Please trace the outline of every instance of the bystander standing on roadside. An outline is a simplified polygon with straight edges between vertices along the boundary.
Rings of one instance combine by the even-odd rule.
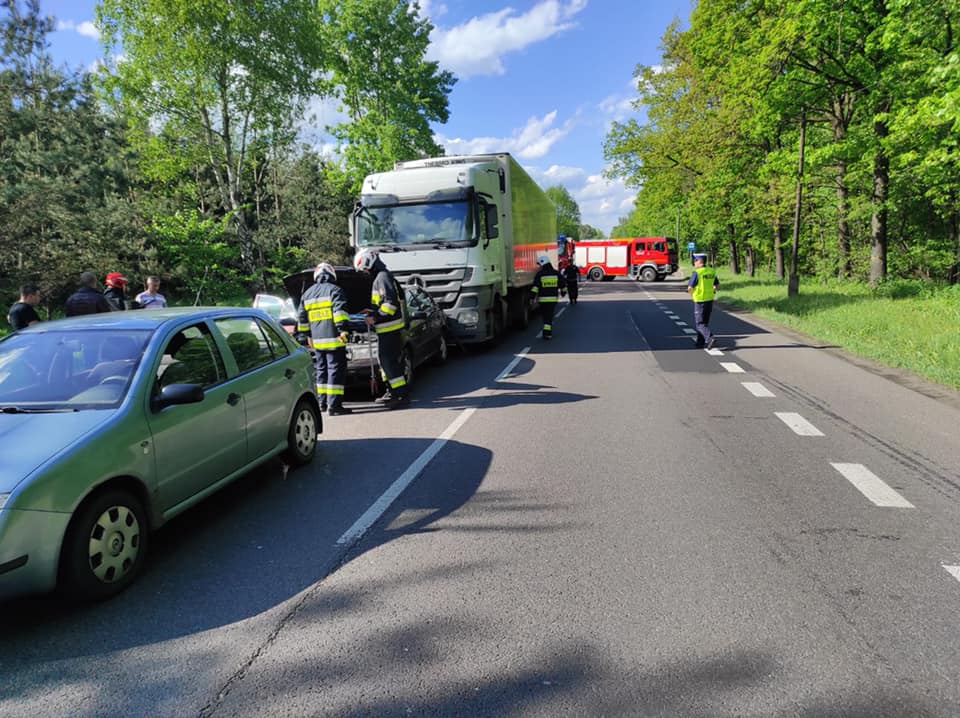
[[[107,288],[103,293],[113,311],[127,310],[125,292],[128,281],[124,275],[117,272],[113,272],[106,275],[106,282]]]
[[[91,272],[83,272],[80,276],[80,288],[66,300],[65,313],[68,317],[113,311],[105,296],[99,291],[96,276]]]
[[[137,295],[135,299],[143,309],[167,308],[167,302],[163,294],[159,293],[160,283],[160,279],[155,276],[148,276],[145,285],[146,289]]]
[[[562,271],[561,273],[566,283],[566,291],[568,295],[570,304],[576,304],[578,301],[579,285],[578,287],[580,272],[578,266],[571,260]]]
[[[708,325],[711,317],[713,303],[719,284],[715,269],[706,266],[706,255],[702,253],[694,253],[694,269],[688,284],[687,290],[694,302],[695,329],[697,333],[696,344],[697,348],[713,348],[715,339]]]
[[[35,309],[42,299],[39,288],[35,283],[27,282],[20,287],[20,299],[11,306],[7,317],[12,329],[16,331],[40,322],[40,318]]]

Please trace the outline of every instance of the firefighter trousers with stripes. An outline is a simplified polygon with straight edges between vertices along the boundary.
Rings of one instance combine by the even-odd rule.
[[[378,357],[382,375],[392,396],[397,397],[406,397],[409,391],[405,376],[402,356],[403,350],[403,343],[402,332],[398,331],[377,334],[378,348]]]
[[[343,401],[347,368],[347,362],[346,347],[332,350],[317,350],[315,364],[318,399],[321,407],[340,407]]]
[[[540,307],[541,314],[543,321],[543,331],[542,333],[544,338],[550,338],[552,335],[552,327],[553,319],[556,308],[556,302],[541,302]]]

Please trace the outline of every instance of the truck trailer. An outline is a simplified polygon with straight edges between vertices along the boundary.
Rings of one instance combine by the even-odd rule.
[[[353,246],[374,248],[400,283],[424,287],[449,317],[450,330],[462,344],[496,340],[508,326],[527,327],[531,309],[531,287],[538,268],[536,257],[546,253],[557,266],[556,212],[553,203],[510,154],[491,154],[432,158],[397,163],[393,170],[367,176],[350,222]]]
[[[651,281],[661,280],[678,269],[679,256],[676,239],[665,237],[637,237],[631,238],[596,239],[582,240],[576,244],[575,252],[576,262],[582,276],[593,281],[610,281],[619,276],[629,277],[636,280]]]

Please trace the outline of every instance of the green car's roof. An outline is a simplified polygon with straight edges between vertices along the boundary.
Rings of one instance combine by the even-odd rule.
[[[111,330],[120,329],[153,331],[164,323],[190,318],[200,319],[227,316],[234,316],[238,314],[254,315],[269,319],[268,315],[259,310],[248,307],[177,307],[173,308],[129,310],[78,316],[38,323],[22,330],[21,333],[31,333],[65,329],[84,330],[106,329]]]

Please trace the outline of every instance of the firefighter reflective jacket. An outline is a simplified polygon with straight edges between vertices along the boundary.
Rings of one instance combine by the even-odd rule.
[[[402,309],[403,294],[392,275],[382,264],[373,279],[371,294],[371,306],[375,323],[375,330],[378,335],[401,330],[405,327]]]
[[[566,281],[557,271],[552,265],[548,264],[540,268],[535,277],[531,292],[538,298],[540,303],[554,303],[558,302],[559,294],[560,289],[566,288]]]
[[[306,290],[302,297],[298,315],[298,332],[310,332],[314,349],[328,351],[342,348],[346,345],[340,338],[341,334],[349,329],[349,315],[346,309],[346,297],[342,288],[327,279],[327,275],[321,275],[318,281]]]

